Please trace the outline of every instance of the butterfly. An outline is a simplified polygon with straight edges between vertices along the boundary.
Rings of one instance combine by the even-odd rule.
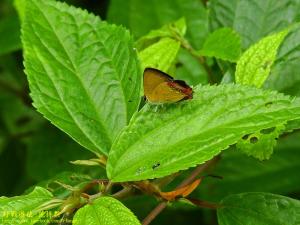
[[[177,102],[182,100],[191,99],[193,98],[193,91],[191,87],[187,85],[184,81],[180,80],[175,80],[169,75],[157,69],[151,68],[146,68],[144,71],[144,93],[147,100],[151,103],[155,104],[172,103]]]

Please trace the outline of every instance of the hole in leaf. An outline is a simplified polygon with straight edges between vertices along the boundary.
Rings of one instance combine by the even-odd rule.
[[[258,138],[256,137],[251,137],[250,139],[250,143],[252,143],[253,144],[258,142]]]
[[[259,132],[262,134],[269,134],[275,131],[276,127],[272,127],[270,128],[264,129]]]
[[[152,167],[153,170],[157,169],[160,165],[160,162],[156,162],[158,163],[155,163]]]
[[[269,107],[274,103],[272,102],[267,102],[269,103],[265,103],[265,107]]]
[[[242,137],[243,140],[247,140],[250,134],[247,134]]]

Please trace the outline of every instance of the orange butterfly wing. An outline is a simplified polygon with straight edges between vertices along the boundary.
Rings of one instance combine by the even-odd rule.
[[[186,85],[184,81],[177,81],[167,74],[163,72],[156,69],[150,68],[146,68],[144,72],[144,92],[146,97],[149,102],[158,104],[163,103],[171,103],[179,101],[186,98],[192,98],[192,89],[187,85]]]

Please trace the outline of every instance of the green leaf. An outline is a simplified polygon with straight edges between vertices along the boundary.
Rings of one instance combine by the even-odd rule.
[[[51,200],[52,196],[50,192],[45,189],[40,187],[36,187],[32,192],[27,195],[11,197],[11,198],[4,197],[0,197],[0,218],[1,224],[10,225],[31,225],[35,224],[42,215],[34,210],[47,201]]]
[[[167,24],[160,28],[161,29],[151,30],[149,33],[137,40],[136,45],[139,51],[158,41],[161,38],[167,37],[175,39],[177,35],[182,36],[182,37],[185,35],[186,31],[186,22],[184,18],[182,18],[172,23]]]
[[[242,84],[253,85],[257,87],[261,87],[269,75],[272,66],[275,60],[278,48],[285,37],[288,33],[289,29],[280,32],[269,36],[264,38],[257,43],[252,46],[245,52],[243,54],[237,63],[236,72],[235,74],[236,82]]]
[[[139,53],[139,57],[142,64],[142,68],[144,69],[147,67],[157,68],[158,69],[165,72],[169,72],[168,71],[175,60],[178,52],[180,48],[180,43],[177,41],[171,38],[162,38],[161,40],[145,49]]]
[[[25,7],[26,2],[25,1],[27,0],[14,0],[14,5],[17,11],[21,22],[25,21],[24,20],[25,15],[25,11],[26,5]]]
[[[224,177],[222,180],[208,178],[201,184],[201,188],[197,189],[198,193],[196,196],[200,198],[206,195],[206,199],[210,201],[219,201],[226,196],[232,194],[237,194],[242,192],[257,191],[270,192],[276,194],[290,194],[299,190],[300,183],[299,174],[294,172],[300,170],[300,141],[299,143],[300,133],[296,133],[279,139],[278,143],[274,150],[274,153],[270,159],[262,162],[252,157],[247,157],[240,151],[234,148],[230,148],[229,150],[223,152],[221,159],[216,165],[211,173]]]
[[[192,43],[195,48],[199,49],[202,45],[205,38],[208,33],[208,14],[201,1],[195,0],[166,0],[162,1],[154,0],[148,0],[146,5],[144,1],[136,0],[127,1],[119,0],[111,0],[109,6],[107,20],[117,24],[122,24],[129,28],[136,37],[139,38],[147,33],[151,30],[157,29],[162,26],[183,17],[186,19],[187,27],[187,39]]]
[[[9,53],[21,49],[20,30],[20,26],[19,21],[15,14],[4,18],[0,20],[0,55]]]
[[[100,197],[100,198],[78,210],[75,215],[73,221],[73,225],[91,225],[89,224],[98,225],[140,225],[140,223],[131,211],[122,204],[122,203],[115,199],[110,197]]]
[[[277,90],[284,93],[291,95],[295,95],[300,96],[300,91],[299,87],[300,83],[300,66],[299,62],[300,56],[300,25],[296,25],[287,36],[280,46],[275,64],[272,70],[270,75],[265,83],[264,87],[270,89]]]
[[[106,171],[104,169],[96,170],[95,171],[95,168],[88,170],[84,170],[84,172],[80,173],[72,171],[64,171],[57,174],[49,179],[38,182],[37,185],[51,191],[51,192],[55,197],[63,199],[69,196],[72,192],[61,185],[62,184],[70,186],[76,189],[81,189],[93,180],[96,179],[107,179],[106,175]],[[26,190],[26,193],[30,192],[33,188],[34,187],[31,187]]]
[[[233,80],[235,79],[234,76],[233,71],[232,73],[231,69],[228,69],[224,74],[222,80],[221,79],[221,84],[228,84],[236,82]]]
[[[201,50],[200,51],[202,55],[211,57],[215,57],[220,59],[227,60],[232,62],[236,62],[238,59],[240,55],[241,51],[241,41],[239,36],[233,29],[229,28],[220,28],[209,35],[205,41],[203,46]]]
[[[238,3],[242,0],[210,0],[208,7],[209,7],[209,15],[210,27],[214,30],[218,29],[222,27],[233,27],[235,17],[236,9],[238,5]]]
[[[288,122],[286,126],[286,130],[284,131],[288,132],[292,132],[293,130],[300,129],[300,121],[299,119],[297,120],[293,120]]]
[[[257,0],[211,0],[209,5],[210,11],[210,25],[213,30],[223,27],[232,27],[242,36],[242,48],[245,49],[262,38],[272,33],[280,31],[297,20],[297,15],[299,15],[299,2],[292,0],[263,0],[265,1]]]
[[[186,81],[189,85],[206,84],[208,83],[207,74],[205,70],[198,59],[193,56],[186,50],[182,48],[179,51],[177,58],[175,76],[176,80],[177,79]]]
[[[252,134],[244,136],[237,144],[237,148],[242,151],[249,156],[252,156],[260,160],[265,160],[269,159],[273,152],[273,148],[276,144],[279,136],[281,134],[285,127],[284,125],[279,125],[274,127],[266,129],[261,130]]]
[[[268,78],[265,83],[264,88],[268,89],[277,90],[280,92],[291,95],[296,96],[300,96],[300,91],[299,87],[300,83],[300,72],[299,74],[300,69],[299,58],[294,59],[280,62],[276,63],[272,69],[270,76]]]
[[[241,0],[236,9],[234,24],[234,28],[242,37],[242,45],[244,49],[248,47],[262,38],[272,33],[277,32],[287,27],[295,20],[295,16],[298,9],[295,7],[296,1],[292,0],[263,0],[265,1],[257,0]]]
[[[124,28],[102,22],[98,18],[82,10],[71,7],[63,3],[51,1],[28,0],[26,5],[27,9],[23,26],[23,42],[25,53],[25,71],[28,77],[32,97],[34,101],[34,106],[49,120],[83,146],[92,151],[107,154],[114,140],[120,131],[127,123],[137,109],[140,99],[139,93],[141,76],[138,61],[130,35]]]
[[[300,118],[300,100],[291,98],[274,92],[265,91],[252,87],[237,85],[223,85],[219,86],[197,86],[194,90],[193,100],[166,105],[160,108],[155,106],[147,105],[139,112],[134,115],[129,125],[122,133],[112,147],[109,157],[107,167],[108,177],[114,181],[123,181],[140,180],[160,177],[198,165],[210,159],[224,149],[240,140],[244,135],[275,126],[289,120]],[[152,168],[159,163],[158,167]]]
[[[290,198],[284,196],[276,195],[270,193],[252,192],[254,193],[248,192],[250,193],[243,193],[229,196],[222,200],[221,203],[224,206],[217,210],[218,217],[218,221],[220,225],[230,225],[234,224],[253,225],[253,224],[258,225],[283,225],[281,224],[290,225],[296,225],[300,223],[300,201]]]

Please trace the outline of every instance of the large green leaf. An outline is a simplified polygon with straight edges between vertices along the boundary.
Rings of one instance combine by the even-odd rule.
[[[249,193],[245,193],[233,195],[227,197],[221,201],[222,207],[218,209],[218,221],[220,225],[230,225],[234,224],[253,225],[253,224],[258,225],[296,225],[300,224],[300,201],[290,198],[284,196],[276,195],[269,193],[251,192]]]
[[[23,42],[25,53],[25,67],[29,82],[32,97],[34,101],[34,106],[49,120],[86,148],[94,152],[100,152],[107,154],[113,141],[120,131],[127,123],[138,106],[141,75],[137,58],[130,35],[124,28],[102,22],[98,18],[82,10],[71,7],[63,3],[51,1],[28,0],[26,6],[25,20],[23,24]]]
[[[249,85],[253,85],[257,87],[261,87],[264,83],[270,73],[271,67],[275,60],[278,48],[285,37],[288,33],[290,29],[285,29],[285,30],[275,34],[269,36],[264,38],[257,43],[252,46],[245,52],[243,54],[237,63],[236,71],[235,76],[237,83]]]
[[[27,195],[11,197],[11,198],[4,197],[0,197],[0,218],[1,224],[10,225],[30,225],[34,224],[38,220],[41,215],[36,211],[34,211],[35,209],[52,198],[52,194],[45,189],[40,187],[36,187],[32,192]]]
[[[21,49],[20,30],[20,26],[19,21],[16,15],[12,15],[4,18],[0,20],[0,55],[5,54]]]
[[[219,201],[226,196],[230,194],[234,194],[251,191],[258,191],[269,192],[283,195],[298,191],[300,186],[299,174],[294,172],[300,170],[300,145],[299,141],[300,137],[299,132],[279,139],[278,143],[274,150],[272,157],[268,160],[262,162],[250,157],[245,156],[244,154],[234,148],[228,150],[222,153],[221,159],[210,173],[212,173],[223,177],[223,180],[217,179],[207,178],[198,190],[201,197],[205,196],[205,199],[212,201]]]
[[[128,1],[118,0],[111,0],[108,12],[108,21],[119,24],[122,24],[129,28],[137,38],[143,36],[151,30],[156,29],[166,24],[176,20],[182,17],[185,17],[187,24],[187,37],[196,48],[200,48],[208,32],[208,18],[206,10],[200,1],[196,0],[166,0],[162,1],[158,0],[148,0],[147,2],[139,0],[132,0]]]
[[[299,87],[300,83],[300,66],[299,62],[300,56],[300,26],[298,25],[289,33],[283,42],[278,51],[277,59],[269,77],[264,86],[266,88],[277,90],[284,93],[292,95],[300,95],[300,91]]]
[[[295,18],[297,10],[294,5],[296,4],[294,0],[263,0],[265,1],[257,0],[241,0],[236,10],[234,25],[234,29],[242,36],[242,43],[244,48],[248,47],[259,40],[263,37],[271,33],[282,30],[292,23]]]
[[[211,57],[215,57],[220,59],[227,60],[232,62],[236,62],[238,59],[240,55],[241,49],[240,37],[239,36],[235,31],[230,28],[220,28],[209,35],[205,41],[203,46],[201,50],[200,51],[202,55]]]
[[[242,47],[245,49],[265,36],[274,32],[279,31],[287,27],[288,25],[297,20],[297,16],[299,9],[299,2],[292,0],[263,0],[265,1],[257,0],[212,0],[210,6],[210,23],[212,28],[215,29],[226,26],[233,27],[242,37]]]
[[[222,27],[233,27],[235,17],[236,9],[240,0],[210,0],[209,9],[210,14],[209,15],[210,27],[214,30],[215,30]]]
[[[192,100],[163,106],[159,108],[155,106],[147,105],[139,112],[135,114],[129,125],[114,144],[110,153],[107,167],[108,175],[113,181],[139,180],[160,177],[200,164],[210,159],[222,150],[235,143],[245,135],[263,129],[272,127],[289,120],[300,118],[300,100],[281,95],[274,92],[265,91],[250,87],[237,85],[222,85],[220,86],[197,86],[194,91],[194,96]]]
[[[140,223],[131,211],[122,204],[122,203],[115,199],[110,197],[100,197],[100,198],[78,210],[75,215],[73,219],[73,224],[76,225],[92,225],[90,224],[97,225],[140,225]]]

